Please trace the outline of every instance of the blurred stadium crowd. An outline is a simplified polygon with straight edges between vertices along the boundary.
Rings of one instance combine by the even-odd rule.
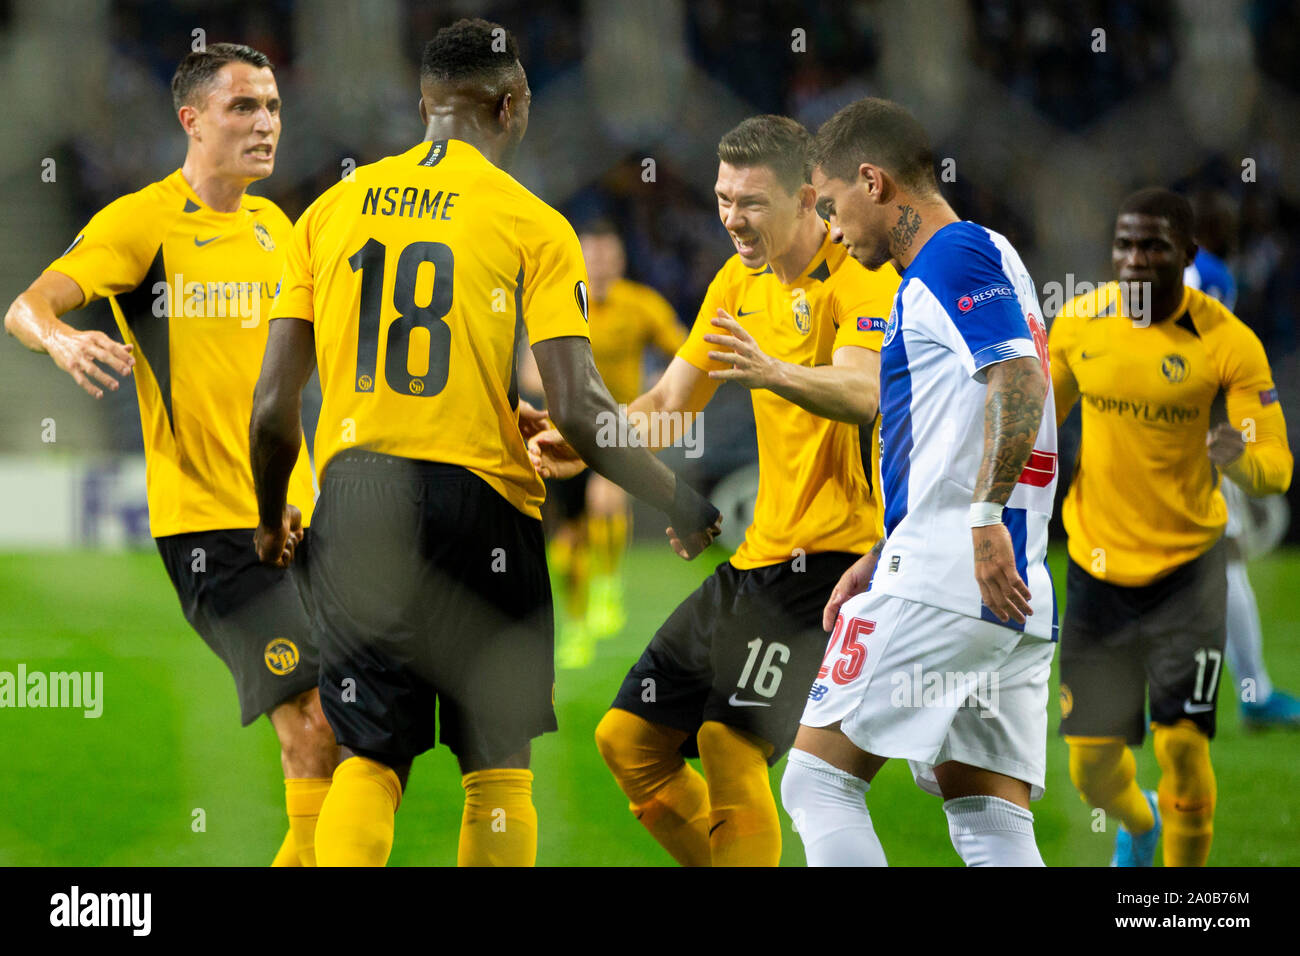
[[[617,222],[627,245],[630,277],[661,290],[689,323],[712,275],[731,250],[716,217],[712,191],[717,136],[756,111],[790,114],[814,129],[837,108],[862,95],[889,96],[910,106],[931,130],[939,156],[957,160],[942,187],[959,214],[1001,231],[1020,250],[1038,283],[1109,279],[1109,232],[1119,198],[1139,186],[1162,184],[1233,210],[1236,226],[1227,257],[1239,285],[1236,313],[1258,333],[1269,355],[1291,425],[1291,446],[1300,448],[1300,397],[1295,388],[1300,297],[1300,164],[1288,163],[1300,140],[1300,8],[1283,0],[1096,0],[1046,5],[1019,0],[955,0],[941,18],[927,5],[885,0],[824,3],[790,0],[695,0],[633,5],[615,2],[362,0],[105,0],[45,5],[27,0],[0,3],[3,54],[21,89],[40,89],[5,120],[25,128],[3,171],[7,197],[46,189],[46,199],[5,200],[9,236],[26,235],[21,247],[0,257],[8,296],[56,256],[97,208],[174,170],[185,148],[169,104],[168,80],[200,27],[207,41],[243,41],[271,56],[284,100],[284,128],[275,176],[253,189],[274,198],[293,219],[347,168],[406,148],[418,138],[416,76],[422,43],[442,24],[462,15],[482,15],[511,26],[534,93],[532,123],[515,175],[578,224],[602,216]],[[62,407],[92,414],[46,363],[30,362],[13,347],[0,351],[0,454],[37,450],[34,429],[7,427],[41,414],[40,382],[65,393]],[[132,389],[105,401],[102,426],[86,431],[84,452],[130,451],[141,447]],[[58,163],[57,187],[41,184],[35,171],[44,156]],[[729,406],[743,422],[749,401],[740,393]],[[61,46],[79,55],[50,57]],[[752,455],[752,438],[735,446]]]

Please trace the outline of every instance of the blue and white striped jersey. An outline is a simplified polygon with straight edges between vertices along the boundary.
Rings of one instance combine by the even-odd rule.
[[[1053,587],[1046,563],[1047,531],[1057,477],[1056,420],[1048,370],[1047,337],[1035,288],[1018,254],[1004,237],[971,222],[956,222],[933,234],[904,273],[885,332],[881,371],[881,470],[887,540],[872,581],[871,589],[1001,624],[982,603],[976,578],[968,513],[983,453],[986,368],[995,363],[1022,356],[1039,358],[1049,385],[1034,452],[1006,506],[1003,518],[1012,538],[1018,571],[1031,589],[1033,613],[1025,625],[1006,624],[1035,636],[1056,639],[1057,622]]]

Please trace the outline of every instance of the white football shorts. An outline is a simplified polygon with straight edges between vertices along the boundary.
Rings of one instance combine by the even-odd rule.
[[[941,796],[932,768],[951,760],[997,772],[1029,783],[1034,801],[1043,794],[1046,758],[1048,683],[1055,644],[995,623],[869,590],[842,605],[820,673],[812,685],[801,723],[816,728],[840,722],[842,730],[860,749],[878,756],[908,760],[917,784],[928,792]]]

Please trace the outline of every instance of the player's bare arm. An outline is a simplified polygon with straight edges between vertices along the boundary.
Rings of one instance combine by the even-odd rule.
[[[1038,358],[1020,357],[993,365],[988,369],[983,455],[972,500],[974,504],[988,503],[1000,506],[1006,504],[1031,454],[1041,421],[1047,385]],[[1010,619],[1022,624],[1030,610],[1030,591],[1016,569],[1014,549],[1006,526],[1000,521],[972,529],[976,576],[984,603],[1003,623]]]
[[[673,525],[667,531],[675,551],[688,561],[706,548],[718,533],[721,519],[718,511],[644,447],[604,447],[600,441],[601,422],[621,413],[596,369],[588,339],[568,335],[534,344],[534,351],[547,395],[548,411],[560,434],[584,461],[602,475],[668,515]]]
[[[700,369],[680,357],[674,357],[669,366],[653,387],[629,404],[627,413],[662,413],[696,414],[704,409],[720,384]],[[535,436],[529,443],[530,453],[535,467],[543,478],[569,478],[587,467],[581,457],[556,429],[550,429]],[[676,416],[666,419],[673,427],[671,434],[656,433],[640,436],[647,447],[654,451],[669,446],[679,438],[678,420]]]
[[[525,400],[520,399],[518,409],[518,422],[521,435],[526,441],[546,430],[551,426],[547,411],[543,409],[537,409]]]
[[[102,398],[104,388],[116,391],[120,385],[110,372],[124,377],[130,374],[134,363],[131,345],[123,344],[96,330],[79,331],[61,320],[62,315],[84,305],[84,296],[78,284],[62,273],[48,269],[13,301],[5,317],[5,329],[28,349],[50,355],[58,367],[72,376],[79,386],[96,399]]]
[[[728,350],[709,352],[709,359],[730,364],[732,368],[709,371],[709,377],[721,381],[733,381],[750,388],[765,388],[812,413],[828,419],[859,425],[869,425],[876,417],[879,400],[879,353],[859,346],[843,346],[834,352],[831,366],[808,367],[779,360],[764,353],[750,334],[726,310],[720,309],[712,324],[724,331],[703,336],[704,340]]]
[[[270,322],[267,346],[259,379],[255,390],[250,428],[250,450],[253,476],[259,511],[259,525],[255,532],[254,545],[263,563],[286,567],[292,562],[294,551],[303,534],[301,515],[296,507],[287,504],[287,491],[291,473],[299,455],[301,440],[301,393],[315,366],[314,329],[311,323],[298,319],[279,318]]]
[[[885,543],[884,539],[880,539],[870,550],[847,569],[835,586],[825,607],[822,621],[824,630],[830,632],[833,628],[841,606],[850,598],[867,590]]]

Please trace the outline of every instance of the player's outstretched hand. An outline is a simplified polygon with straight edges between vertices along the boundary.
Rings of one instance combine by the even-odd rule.
[[[135,362],[132,345],[119,343],[100,331],[67,329],[54,336],[47,346],[47,350],[58,367],[68,373],[88,394],[97,399],[102,398],[103,392],[100,385],[116,392],[120,384],[106,369],[122,377],[130,375]]]
[[[1222,468],[1235,462],[1246,450],[1242,432],[1228,422],[1222,422],[1207,433],[1207,455],[1215,466]]]
[[[549,427],[531,437],[528,442],[528,448],[531,461],[540,476],[545,479],[561,479],[573,477],[586,468],[586,464],[556,428]]]
[[[983,603],[1004,623],[1011,619],[1023,625],[1026,615],[1032,614],[1030,603],[1031,595],[1026,582],[1021,578],[1016,568],[1015,555],[1009,531],[1005,525],[1000,523],[971,529],[974,549],[975,572]]]
[[[710,359],[728,364],[730,368],[709,371],[709,378],[736,382],[750,388],[768,387],[775,381],[777,362],[760,348],[754,339],[737,320],[720,307],[711,324],[727,334],[713,333],[703,336],[705,342],[726,347],[730,351],[711,351],[707,354]]]
[[[879,549],[874,549],[861,557],[845,571],[833,589],[823,612],[823,629],[828,632],[832,631],[841,606],[850,598],[867,590],[879,558]]]
[[[669,539],[670,545],[677,554],[685,560],[691,560],[708,548],[720,533],[722,518],[720,514],[708,528],[689,535],[684,539],[679,537],[671,526],[667,528],[665,532]]]
[[[522,436],[526,442],[535,436],[553,427],[545,410],[536,409],[527,401],[519,399],[518,425]]]
[[[287,503],[280,525],[271,529],[261,524],[254,532],[254,546],[261,562],[279,567],[286,568],[292,563],[297,546],[302,540],[304,534],[301,511],[295,506]]]

